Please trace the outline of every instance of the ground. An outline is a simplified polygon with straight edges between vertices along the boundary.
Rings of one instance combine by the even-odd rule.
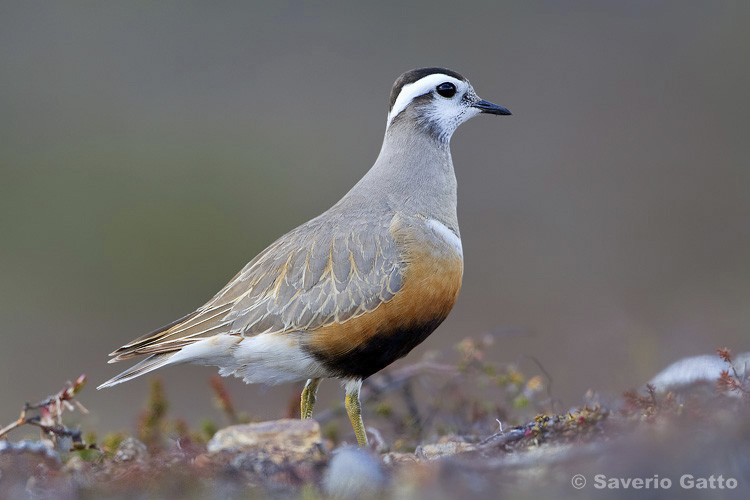
[[[85,378],[80,378],[38,405],[27,405],[16,423],[0,430],[0,498],[69,499],[170,498],[189,499],[220,498],[422,498],[426,499],[479,498],[642,498],[748,498],[750,486],[750,398],[746,376],[733,365],[731,352],[722,349],[718,354],[728,367],[715,379],[660,392],[649,386],[604,403],[592,392],[577,407],[564,412],[556,405],[544,376],[525,377],[512,366],[496,366],[483,359],[481,352],[489,339],[462,341],[450,362],[427,360],[378,375],[365,385],[363,400],[371,445],[367,450],[351,446],[338,437],[346,422],[340,418],[341,408],[322,409],[315,420],[288,419],[245,423],[219,378],[212,381],[218,405],[232,424],[218,431],[210,422],[198,431],[169,416],[167,398],[156,379],[135,436],[112,434],[99,438],[64,425],[83,392]],[[13,431],[23,424],[40,426],[43,439],[12,441]],[[468,385],[478,389],[470,394],[460,388]],[[422,398],[413,397],[417,386]]]

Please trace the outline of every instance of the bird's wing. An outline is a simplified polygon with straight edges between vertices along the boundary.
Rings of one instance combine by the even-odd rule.
[[[171,352],[202,339],[224,333],[251,336],[261,334],[309,331],[336,323],[340,323],[374,310],[381,304],[392,299],[402,286],[405,265],[389,229],[391,217],[343,225],[338,217],[328,217],[314,219],[277,240],[248,264],[218,293],[198,310],[166,326],[137,339],[113,352],[111,362],[127,359],[138,355]]]

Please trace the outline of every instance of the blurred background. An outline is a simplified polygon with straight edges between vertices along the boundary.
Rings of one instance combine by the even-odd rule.
[[[306,2],[4,2],[0,10],[0,393],[0,424],[14,419],[22,403],[40,399],[83,372],[92,384],[80,397],[100,431],[131,427],[147,393],[148,376],[100,393],[92,388],[129,365],[106,365],[107,354],[124,343],[189,312],[207,300],[249,260],[280,235],[333,205],[367,170],[379,153],[391,84],[404,70],[427,65],[447,66],[468,76],[481,97],[512,109],[513,117],[480,117],[462,126],[451,142],[459,185],[459,215],[466,262],[463,291],[448,321],[401,364],[416,361],[429,350],[448,348],[467,336],[496,335],[490,357],[511,362],[533,354],[553,377],[553,394],[572,406],[589,388],[612,395],[639,386],[671,361],[728,346],[738,352],[750,348],[750,147],[749,132],[750,42],[748,2],[610,1],[436,2],[423,5],[392,1],[317,5]],[[214,368],[185,366],[160,370],[174,412],[194,421],[214,412],[208,380]],[[238,404],[260,419],[282,416],[298,386],[257,387],[230,380]],[[321,405],[343,400],[343,390],[333,381],[321,386]]]

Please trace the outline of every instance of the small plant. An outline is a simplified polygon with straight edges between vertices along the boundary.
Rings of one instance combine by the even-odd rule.
[[[155,378],[150,381],[150,389],[146,407],[142,412],[139,419],[137,429],[138,439],[144,443],[150,448],[158,448],[163,445],[164,435],[167,428],[166,416],[169,406],[161,379]]]
[[[222,378],[215,374],[210,380],[210,384],[215,396],[215,403],[217,407],[227,418],[230,425],[234,425],[240,422],[231,397],[223,382]]]
[[[63,423],[62,417],[65,410],[72,410],[77,409],[83,413],[88,413],[85,407],[74,398],[82,390],[86,382],[86,375],[80,375],[74,382],[70,382],[61,390],[57,393],[36,404],[26,403],[21,411],[18,419],[0,430],[0,439],[5,437],[9,432],[23,425],[32,425],[40,428],[43,438],[47,438],[57,445],[61,438],[68,438],[72,440],[73,450],[79,450],[97,447],[93,444],[87,445],[83,438],[81,430],[73,430],[66,427]]]
[[[623,395],[625,405],[622,411],[626,414],[632,414],[637,413],[645,420],[650,422],[655,420],[660,415],[665,414],[671,416],[679,415],[683,409],[683,405],[678,403],[674,393],[669,392],[659,397],[655,386],[647,383],[646,388],[647,395],[642,395],[635,391],[627,391]]]
[[[717,381],[717,391],[721,393],[735,393],[741,395],[746,402],[750,402],[750,383],[747,371],[738,372],[733,360],[731,351],[726,348],[721,349],[717,349],[717,353],[720,358],[728,364],[728,369],[722,371]]]

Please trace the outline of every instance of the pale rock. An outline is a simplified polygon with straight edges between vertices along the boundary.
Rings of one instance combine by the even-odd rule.
[[[415,455],[420,458],[429,459],[433,459],[448,455],[453,455],[459,453],[475,450],[477,446],[473,444],[460,441],[450,441],[448,442],[425,445],[419,448],[415,451]]]
[[[749,377],[748,370],[750,363],[750,353],[746,352],[733,356],[733,362],[736,373],[731,369],[730,365],[715,354],[683,358],[673,363],[651,379],[648,383],[655,387],[658,392],[664,392],[685,389],[700,383],[709,384],[713,389],[722,372],[727,369],[731,375],[736,376],[742,381]],[[737,397],[743,395],[738,391],[726,391],[727,395]]]
[[[256,454],[259,458],[270,459],[275,462],[304,460],[321,458],[324,450],[319,425],[315,420],[284,419],[279,420],[230,426],[219,431],[212,437],[207,446],[210,453],[223,452],[239,452]]]
[[[362,499],[373,498],[379,495],[386,485],[386,477],[381,467],[379,460],[368,451],[357,447],[347,446],[335,451],[323,478],[322,486],[327,495],[339,499]]]
[[[145,460],[148,454],[146,445],[134,437],[128,437],[120,444],[116,452],[114,459],[121,462],[128,462],[132,461],[137,462],[141,462]]]

